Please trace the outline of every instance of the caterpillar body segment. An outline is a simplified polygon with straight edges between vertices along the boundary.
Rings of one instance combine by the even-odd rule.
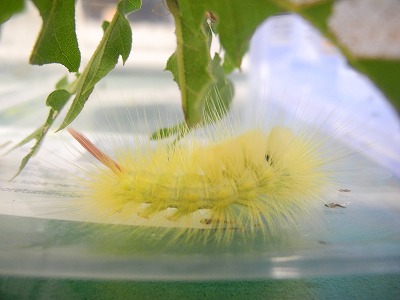
[[[88,196],[90,207],[105,217],[120,218],[121,223],[132,217],[147,219],[160,215],[172,224],[184,220],[184,228],[207,228],[223,232],[223,236],[230,238],[232,230],[240,230],[251,233],[258,227],[268,232],[283,224],[291,223],[299,214],[306,213],[313,204],[318,203],[329,182],[329,174],[325,169],[325,160],[319,155],[318,147],[309,140],[294,135],[290,129],[277,126],[266,132],[256,129],[248,131],[236,137],[229,138],[215,143],[205,144],[192,139],[186,143],[179,143],[172,147],[159,143],[155,149],[147,148],[147,151],[131,149],[124,149],[118,152],[116,162],[91,143],[81,143],[82,135],[74,130],[69,130],[76,139],[106,167],[89,176],[88,185]]]

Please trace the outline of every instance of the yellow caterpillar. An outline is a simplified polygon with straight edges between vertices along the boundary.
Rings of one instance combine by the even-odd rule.
[[[316,205],[321,205],[321,199],[330,181],[330,174],[326,168],[327,161],[320,152],[320,145],[310,138],[294,133],[286,127],[276,126],[269,130],[252,129],[236,137],[228,137],[224,139],[215,138],[210,142],[205,142],[195,139],[188,139],[173,146],[160,142],[153,148],[147,146],[116,150],[116,161],[99,149],[83,135],[72,128],[68,129],[72,136],[104,166],[89,174],[88,193],[84,200],[91,213],[95,212],[103,220],[111,219],[113,223],[129,224],[131,219],[137,219],[140,226],[180,227],[184,229],[181,233],[190,232],[199,228],[205,238],[212,232],[218,240],[230,240],[235,232],[242,232],[247,238],[258,229],[265,235],[280,227],[295,223],[298,216],[302,217]],[[162,225],[162,221],[168,225]]]

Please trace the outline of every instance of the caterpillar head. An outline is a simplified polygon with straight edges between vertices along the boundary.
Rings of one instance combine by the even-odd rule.
[[[284,164],[286,165],[286,159],[290,156],[293,151],[293,147],[295,146],[295,137],[291,130],[285,127],[275,126],[270,132],[267,139],[266,144],[265,155],[265,159],[269,165],[273,166],[277,164],[281,165]]]
[[[276,186],[279,186],[278,192],[287,195],[300,196],[303,192],[308,191],[318,192],[327,178],[327,174],[323,170],[324,162],[316,145],[311,140],[300,135],[296,135],[289,129],[285,127],[277,127],[272,128],[269,134],[266,143],[265,161],[273,172],[273,181]]]

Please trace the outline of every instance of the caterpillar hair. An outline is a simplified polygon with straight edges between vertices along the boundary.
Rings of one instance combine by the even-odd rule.
[[[135,140],[134,146],[126,147],[122,146],[114,150],[115,158],[103,152],[81,133],[71,127],[67,131],[100,163],[89,171],[85,183],[87,190],[82,200],[86,211],[103,222],[118,224],[133,224],[136,230],[145,230],[150,227],[164,231],[168,229],[175,230],[178,236],[189,238],[193,236],[220,241],[230,242],[236,233],[240,233],[244,239],[250,239],[259,231],[265,238],[285,227],[296,228],[298,219],[305,218],[317,207],[323,206],[324,195],[332,186],[332,172],[328,169],[329,159],[323,150],[322,143],[313,135],[308,136],[286,126],[276,125],[266,129],[259,125],[237,134],[237,126],[227,125],[227,120],[224,126],[215,126],[213,132],[205,130],[207,136],[205,140],[191,135],[173,144],[162,141]]]

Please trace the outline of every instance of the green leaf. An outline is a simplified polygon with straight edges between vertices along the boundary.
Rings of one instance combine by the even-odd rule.
[[[61,110],[72,95],[67,91],[63,89],[59,89],[52,92],[48,97],[46,101],[46,105],[50,107],[55,111],[58,112]]]
[[[63,89],[68,86],[68,78],[67,76],[63,76],[56,84],[56,89]]]
[[[48,116],[44,124],[37,129],[30,135],[13,148],[15,149],[33,140],[36,141],[28,154],[23,159],[20,165],[18,172],[14,177],[20,173],[32,157],[38,150],[46,135],[61,110],[66,104],[72,95],[77,94],[62,125],[59,130],[65,127],[78,115],[94,88],[95,84],[111,71],[115,66],[120,55],[125,63],[130,53],[132,39],[130,26],[124,15],[117,11],[111,23],[102,27],[106,30],[100,43],[82,74],[77,74],[76,79],[69,84],[66,76],[57,82],[56,86],[56,90],[49,94],[46,103],[51,108]],[[43,1],[33,0],[41,12],[46,12],[46,8],[51,7],[62,7],[62,5],[56,1],[52,2],[53,6],[49,6],[49,1]],[[122,0],[119,2],[127,2],[130,11],[136,2],[136,7],[140,7],[141,0]],[[61,15],[54,13],[53,17]]]
[[[204,106],[208,89],[213,80],[209,70],[210,58],[208,43],[208,36],[204,29],[203,24],[205,17],[202,1],[168,0],[167,3],[169,10],[174,18],[177,42],[177,47],[175,52],[169,59],[167,63],[166,70],[170,70],[181,91],[181,101],[186,123],[188,127],[192,127],[200,123],[203,119]]]
[[[57,82],[56,86],[56,90],[49,94],[46,100],[46,105],[50,107],[50,110],[47,118],[44,124],[37,129],[31,134],[20,142],[9,151],[22,146],[35,139],[35,143],[27,155],[23,159],[21,163],[18,171],[14,178],[21,172],[32,157],[38,150],[50,128],[54,122],[59,113],[63,108],[66,104],[76,89],[76,82],[78,81],[78,77],[73,83],[68,83],[66,76]]]
[[[220,56],[216,53],[211,63],[211,68],[214,79],[215,77],[215,81],[212,85],[209,90],[207,99],[205,107],[205,120],[207,123],[214,122],[221,119],[229,112],[231,104],[233,99],[234,93],[234,88],[232,82],[228,79],[222,66],[221,65],[222,60],[221,60]]]
[[[13,150],[26,144],[32,140],[36,139],[37,141],[30,151],[22,160],[20,164],[20,166],[17,172],[13,177],[11,180],[18,176],[27,164],[30,159],[37,151],[40,146],[39,138],[42,133],[44,128],[43,127],[45,126],[41,126],[32,133],[27,137],[21,141],[6,153],[6,154]]]
[[[215,80],[209,87],[205,100],[203,118],[199,124],[212,123],[222,119],[229,111],[234,95],[234,88],[232,82],[227,77],[221,65],[221,57],[216,53],[210,65],[213,76]],[[174,126],[166,128],[162,128],[152,133],[150,139],[155,140],[164,139],[176,135],[178,140],[190,131],[190,130],[184,121]],[[173,60],[175,56],[171,56]]]
[[[38,9],[43,20],[42,27],[30,57],[30,64],[40,65],[52,63],[58,63],[63,65],[71,72],[77,72],[79,68],[81,57],[75,31],[75,0],[32,0],[35,5]]]
[[[22,146],[33,140],[36,141],[32,148],[31,148],[29,152],[22,160],[18,171],[13,178],[19,175],[29,161],[38,150],[50,128],[62,108],[66,103],[71,95],[64,90],[57,90],[50,94],[47,100],[48,105],[52,107],[46,120],[44,124],[37,129],[31,134],[20,142],[14,147],[10,151],[14,149]]]
[[[307,20],[324,34],[328,34],[328,21],[332,11],[335,0],[327,0],[321,1],[316,3],[312,5],[308,5],[303,7],[301,5],[294,10],[299,13],[304,18]]]
[[[352,60],[352,64],[356,69],[360,70],[374,82],[375,84],[391,102],[398,112],[400,113],[400,60],[369,59],[359,59],[355,60]]]
[[[225,53],[223,65],[224,72],[227,74],[229,74],[234,71],[237,67],[237,66],[230,56],[226,53]],[[239,67],[240,69],[240,66]]]
[[[0,24],[4,23],[5,22],[10,18],[11,18],[13,14],[20,12],[24,9],[24,0],[3,0],[1,1],[0,2]]]
[[[106,32],[107,29],[110,24],[110,22],[105,20],[106,21],[103,21],[102,25],[101,25],[104,33],[105,32]]]
[[[204,123],[210,123],[220,119],[228,112],[233,98],[233,85],[227,77],[221,65],[221,59],[219,55],[215,53],[214,60],[210,59],[210,48],[213,35],[218,27],[217,21],[212,12],[207,12],[204,6],[198,4],[187,7],[185,1],[181,2],[172,0],[168,2],[169,8],[174,17],[176,27],[177,45],[177,49],[173,55],[167,60],[166,70],[170,70],[181,91],[181,97],[183,110],[185,117],[186,127],[191,128]],[[176,125],[175,127],[161,129],[152,135],[151,139],[168,137],[178,133]],[[213,23],[209,24],[206,19],[206,16],[212,16]],[[198,66],[202,66],[201,70]]]
[[[127,15],[141,8],[142,2],[141,0],[123,0],[118,3],[118,9],[122,15]]]
[[[233,85],[225,76],[240,66],[243,55],[246,53],[250,39],[257,26],[267,17],[282,11],[279,7],[266,1],[218,0],[198,1],[168,0],[167,5],[174,18],[177,38],[177,48],[175,52],[168,60],[166,67],[173,75],[181,91],[181,98],[185,121],[189,128],[193,127],[205,121],[205,113],[208,119],[211,115],[222,117],[228,111],[233,95]],[[211,62],[209,48],[213,32],[218,32],[223,47],[226,52],[222,69],[220,56],[216,55]],[[211,27],[203,27],[206,16],[212,18]]]
[[[168,59],[166,65],[164,72],[165,71],[169,71],[172,73],[173,77],[173,79],[178,85],[179,87],[180,82],[178,69],[177,60],[177,55],[175,51]]]
[[[215,52],[214,57],[210,63],[210,68],[213,79],[213,83],[210,86],[207,94],[204,113],[204,118],[206,122],[213,122],[222,118],[229,111],[231,103],[233,99],[234,89],[232,82],[226,77],[230,72],[225,69],[222,65],[222,60],[219,54]],[[205,30],[208,36],[208,46],[210,50],[213,36],[218,34],[217,28],[219,23],[215,20],[209,24],[207,21],[205,24]],[[216,17],[212,14],[211,14],[212,18]],[[225,66],[226,58],[224,64]]]
[[[178,135],[178,136],[184,133],[184,132],[188,132],[188,129],[185,123],[183,122],[168,128],[162,128],[158,130],[153,133],[152,134],[150,138],[152,140],[158,140],[167,138],[174,135]]]
[[[284,10],[272,1],[248,0],[249,1],[237,0],[207,0],[207,9],[212,11],[218,17],[218,30],[221,43],[227,54],[229,61],[225,68],[227,72],[232,71],[232,66],[240,68],[243,56],[247,52],[250,40],[257,26],[268,17],[279,13]]]
[[[102,39],[84,70],[80,75],[77,85],[76,95],[70,108],[58,131],[69,125],[77,116],[81,111],[97,83],[104,77],[114,68],[118,61],[119,56],[121,56],[124,64],[127,60],[131,50],[132,40],[132,33],[130,25],[126,17],[117,10],[110,24],[107,26]],[[136,3],[140,7],[141,0],[134,1],[129,1],[129,3]]]

